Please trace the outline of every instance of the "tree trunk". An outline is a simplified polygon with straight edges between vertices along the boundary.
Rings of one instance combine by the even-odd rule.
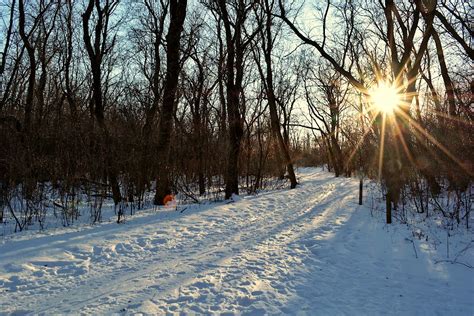
[[[170,22],[167,37],[166,35],[167,47],[167,67],[165,81],[164,85],[163,100],[158,133],[157,156],[158,163],[156,185],[156,190],[154,200],[154,205],[164,205],[164,200],[165,196],[171,193],[170,182],[170,164],[169,157],[173,118],[176,110],[176,93],[181,66],[180,65],[180,45],[181,35],[186,14],[187,0],[170,0]]]
[[[5,45],[4,50],[2,53],[2,57],[0,61],[0,76],[3,76],[3,74],[5,70],[6,61],[10,44],[11,36],[13,28],[14,20],[15,4],[16,0],[13,0],[11,4],[9,20],[9,24],[6,36],[6,41]]]
[[[101,40],[107,35],[107,24],[110,12],[109,2],[104,8],[100,8],[100,2],[95,2],[90,0],[85,12],[82,16],[83,22],[83,38],[89,58],[92,75],[92,98],[89,105],[91,114],[97,122],[102,134],[103,140],[102,144],[105,157],[105,171],[107,179],[110,183],[115,206],[117,206],[122,200],[118,178],[118,172],[111,148],[112,138],[105,123],[101,74],[101,66],[104,53],[107,49],[103,46],[106,42]],[[89,31],[89,24],[93,11],[95,5],[98,17],[95,28],[94,46]],[[119,211],[118,221],[119,223],[121,214]]]
[[[437,32],[433,30],[432,32],[432,36],[434,40],[436,46],[436,50],[443,80],[445,86],[446,94],[448,105],[448,111],[449,115],[454,116],[457,114],[456,108],[455,97],[454,93],[455,91],[453,83],[449,75],[447,67],[445,60],[443,49],[439,36]]]
[[[19,33],[22,40],[26,49],[28,56],[30,65],[29,70],[28,84],[26,98],[25,102],[24,117],[23,127],[25,131],[29,131],[31,123],[31,118],[33,106],[34,98],[34,93],[36,77],[36,66],[35,49],[29,41],[28,36],[25,31],[25,21],[24,0],[19,0]]]
[[[239,110],[239,97],[240,91],[232,84],[227,84],[227,114],[229,122],[228,131],[229,142],[226,171],[225,176],[226,187],[225,188],[225,199],[229,199],[234,194],[239,194],[238,182],[239,171],[238,162],[240,153],[241,141],[243,134],[243,130]]]
[[[391,224],[392,222],[392,203],[391,194],[388,192],[387,191],[386,198],[386,222],[387,224]]]
[[[344,165],[342,157],[342,152],[336,138],[335,139],[334,133],[331,133],[330,138],[330,145],[333,158],[334,166],[334,170],[336,170],[337,175],[335,176],[338,176],[342,174],[344,170]]]
[[[239,168],[238,164],[243,133],[243,119],[240,112],[240,97],[242,90],[242,86],[244,71],[244,56],[246,44],[243,43],[243,30],[247,12],[243,2],[239,2],[235,10],[235,22],[232,22],[227,7],[227,3],[223,0],[219,0],[217,4],[219,8],[219,13],[224,27],[227,52],[226,69],[226,100],[228,127],[228,147],[226,171],[224,176],[226,184],[225,187],[225,198],[228,199],[234,194],[239,194],[239,190],[238,186],[239,180]]]
[[[290,181],[290,188],[292,189],[297,186],[297,182],[291,157],[286,143],[282,135],[281,130],[280,121],[278,116],[276,100],[273,81],[272,55],[273,41],[271,28],[272,22],[272,16],[270,12],[270,6],[268,0],[266,0],[265,3],[266,18],[265,25],[265,30],[264,34],[265,38],[263,45],[263,49],[266,66],[266,79],[264,75],[261,80],[266,80],[266,89],[270,114],[271,124],[272,131],[277,140],[278,145],[287,170]]]
[[[73,92],[71,84],[71,66],[73,55],[73,37],[72,4],[71,0],[66,1],[67,8],[66,27],[67,27],[66,36],[66,52],[64,68],[65,84],[65,90],[66,98],[70,108],[71,116],[72,120],[75,120],[77,117],[77,108],[75,100],[73,96]]]

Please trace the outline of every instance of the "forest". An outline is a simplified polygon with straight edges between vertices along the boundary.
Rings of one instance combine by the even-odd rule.
[[[82,1],[8,0],[0,4],[2,49],[0,69],[0,222],[13,221],[17,232],[41,222],[54,210],[67,226],[80,216],[89,216],[91,223],[100,222],[103,202],[112,199],[119,224],[127,214],[151,205],[163,205],[170,194],[190,202],[228,199],[239,194],[253,194],[267,188],[298,188],[296,167],[323,166],[337,177],[354,177],[360,180],[360,204],[362,200],[364,180],[381,183],[386,209],[386,222],[406,219],[407,212],[441,216],[468,228],[472,199],[474,143],[473,114],[473,3],[460,0],[428,0],[402,1],[334,0],[307,2],[277,0],[142,0],[87,0]],[[86,203],[89,214],[80,214],[79,205]]]

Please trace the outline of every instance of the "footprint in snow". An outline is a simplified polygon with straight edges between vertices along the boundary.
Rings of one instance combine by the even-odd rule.
[[[319,228],[321,229],[320,230],[327,232],[332,230],[332,228],[328,226],[323,226]]]
[[[305,240],[307,241],[303,241],[302,244],[306,246],[307,248],[311,248],[315,246],[316,244],[317,246],[317,241],[315,240]]]
[[[156,239],[152,239],[151,242],[152,244],[157,245],[163,244],[167,243],[167,239],[165,238],[154,238]]]
[[[145,248],[149,243],[149,239],[147,238],[145,238],[141,237],[136,240],[136,242],[140,247]]]
[[[125,254],[129,253],[132,249],[132,248],[129,244],[119,243],[115,246],[115,251],[119,254]]]
[[[199,282],[196,282],[190,285],[190,286],[195,287],[199,289],[203,289],[212,287],[213,285],[211,283],[198,281]]]

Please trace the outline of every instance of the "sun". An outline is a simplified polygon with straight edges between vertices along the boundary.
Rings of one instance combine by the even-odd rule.
[[[369,91],[370,100],[374,107],[380,112],[387,114],[392,114],[398,107],[400,105],[401,99],[397,88],[391,84],[383,81],[381,81]]]

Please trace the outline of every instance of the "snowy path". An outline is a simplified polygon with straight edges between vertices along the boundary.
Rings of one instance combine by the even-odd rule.
[[[184,312],[194,314],[230,313],[245,314],[377,314],[385,313],[432,314],[474,314],[474,273],[462,266],[443,264],[434,265],[430,256],[419,248],[419,259],[414,258],[412,245],[400,237],[401,232],[387,227],[371,217],[367,208],[356,205],[358,182],[353,179],[337,179],[326,173],[313,169],[303,171],[298,189],[274,192],[246,198],[230,204],[207,205],[190,208],[183,213],[167,211],[137,215],[123,225],[109,223],[89,228],[56,231],[49,235],[29,235],[15,237],[0,244],[0,314],[9,312],[49,314],[82,313],[88,314],[135,313],[163,314]]]

